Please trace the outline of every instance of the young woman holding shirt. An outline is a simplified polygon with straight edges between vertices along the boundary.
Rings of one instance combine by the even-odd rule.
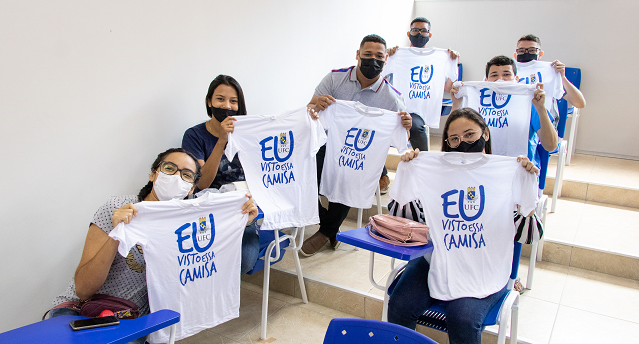
[[[219,75],[210,83],[205,100],[206,111],[210,119],[185,131],[181,147],[195,156],[202,167],[201,176],[196,186],[197,191],[209,188],[220,189],[223,185],[238,181],[245,181],[244,173],[238,155],[230,162],[224,154],[224,150],[228,140],[228,134],[234,131],[235,116],[242,116],[247,114],[243,92],[241,86],[233,77],[225,75]],[[256,224],[251,222],[245,229],[242,241],[242,252],[241,273],[244,274],[251,270],[258,258],[259,252],[259,232]]]

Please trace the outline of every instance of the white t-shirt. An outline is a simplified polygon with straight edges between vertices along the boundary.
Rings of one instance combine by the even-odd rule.
[[[525,63],[516,62],[518,81],[519,83],[530,84],[543,83],[545,92],[547,93],[545,104],[546,109],[552,113],[554,117],[558,117],[555,99],[561,99],[564,95],[564,91],[561,74],[555,71],[555,67],[551,66],[551,62],[533,60]]]
[[[236,117],[234,133],[230,134],[224,154],[231,159],[238,152],[249,188],[256,202],[264,212],[264,218],[261,229],[269,230],[310,225],[319,223],[318,207],[308,206],[317,202],[317,170],[315,156],[320,147],[326,142],[326,134],[319,121],[312,120],[307,111],[307,107],[274,116],[258,115]]]
[[[108,235],[119,242],[118,251],[124,257],[135,244],[142,245],[144,253],[150,310],[170,309],[180,313],[181,317],[176,329],[176,340],[185,338],[239,316],[240,288],[241,242],[248,214],[241,214],[241,207],[248,200],[245,190],[220,194],[208,193],[196,199],[135,203],[139,214],[127,225],[121,223]],[[151,334],[150,343],[168,342],[170,331],[168,327]]]
[[[495,82],[465,81],[456,96],[457,98],[464,97],[463,106],[477,110],[484,119],[490,130],[490,138],[492,149],[492,154],[515,157],[520,155],[528,156],[528,141],[530,129],[532,100],[536,88],[536,84],[519,84],[515,82]]]
[[[358,208],[369,208],[372,204],[375,192],[387,155],[390,145],[396,147],[400,154],[407,150],[408,140],[406,129],[402,127],[401,118],[398,113],[366,106],[358,102],[338,100],[319,114],[321,123],[328,132],[328,138],[325,157],[321,179],[320,193],[328,198],[330,202],[338,203]]]
[[[498,291],[506,285],[510,275],[514,244],[515,228],[513,221],[513,208],[520,204],[522,214],[529,214],[536,206],[537,186],[536,175],[528,173],[515,158],[471,153],[421,152],[418,157],[409,162],[400,162],[390,196],[402,205],[414,199],[421,200],[434,249],[430,263],[428,282],[431,297],[444,301],[467,297],[483,298]]]
[[[428,127],[439,128],[444,87],[446,80],[456,81],[458,77],[457,59],[451,60],[450,55],[446,49],[432,48],[411,48],[399,48],[394,55],[389,58],[382,75],[393,74],[393,86],[401,92],[406,104],[406,111],[410,113],[416,113],[420,115]]]

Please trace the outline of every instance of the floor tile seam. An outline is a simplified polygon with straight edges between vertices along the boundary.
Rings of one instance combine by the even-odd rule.
[[[585,200],[584,203],[586,205],[591,205],[596,207],[600,207],[611,208],[621,211],[635,212],[639,212],[639,208],[630,206],[618,205],[619,204],[606,203],[590,200]],[[618,207],[626,208],[628,209],[621,209]]]
[[[573,306],[565,304],[560,304],[559,306],[569,307],[570,308],[586,312],[618,320],[630,323],[639,325],[639,321],[635,321],[613,316],[596,311],[591,311],[593,310]]]
[[[521,297],[524,297],[534,299],[536,300],[554,304],[559,306],[560,304],[560,302],[556,302],[545,299],[543,299],[539,297],[526,295],[526,291],[524,294],[520,294]],[[533,289],[530,289],[527,291],[531,291]],[[562,295],[563,293],[563,288],[562,290]],[[560,296],[560,300],[561,302],[561,298]]]
[[[366,291],[359,290],[352,287],[344,286],[345,285],[340,285],[334,282],[328,281],[310,276],[304,275],[304,279],[307,279],[314,282],[320,283],[333,288],[337,288],[345,291],[361,295],[365,297],[376,298],[380,298],[377,295],[371,294]],[[280,271],[287,272],[276,268],[277,267],[272,268]],[[296,274],[293,271],[292,275],[296,278]]]
[[[381,281],[382,283],[382,280],[388,276],[392,270],[393,269],[390,269],[377,281],[376,282],[379,286]],[[370,292],[374,290],[379,290],[378,288],[372,285],[371,284],[371,288],[368,291],[368,293],[372,293]],[[387,284],[384,281],[383,285]]]
[[[254,330],[261,325],[261,319],[259,323],[255,326],[251,328],[239,336],[237,340],[229,337],[226,335],[213,331],[211,332],[221,337],[234,343],[240,343],[240,340],[245,337],[249,335]],[[208,329],[211,330],[215,329],[215,327]],[[249,340],[252,344],[252,342],[249,337]]]
[[[261,329],[261,318],[260,316],[260,320],[257,325],[253,327],[238,338],[238,341],[234,340],[225,336],[222,336],[238,343],[240,343],[239,339],[240,340],[241,340],[246,337],[250,343],[258,343],[254,341],[250,338],[251,331],[252,332],[257,329]],[[267,335],[270,327],[270,330],[274,330],[273,326],[269,323],[270,318],[275,315],[281,310],[285,307],[280,307],[279,309],[271,314],[267,314]],[[260,340],[259,338],[258,341]]]
[[[593,181],[578,179],[574,179],[564,178],[563,177],[562,182],[567,182],[565,181],[572,182],[582,184],[586,184],[586,188],[587,187],[591,184],[598,186],[626,190],[635,191],[639,191],[639,188],[631,187],[633,186],[627,186],[616,184],[612,184],[602,183]],[[551,174],[546,176],[547,180],[550,179],[554,180],[556,179],[554,175]]]
[[[637,322],[612,316],[605,314],[600,313],[598,312],[594,312],[590,310],[583,309],[567,305],[566,305],[561,304],[560,307],[564,307],[574,309],[572,310],[577,310],[601,316],[611,319],[622,321],[627,323],[639,325],[639,322]]]
[[[604,283],[607,285],[613,285],[618,287],[629,288],[639,291],[639,281],[635,279],[607,274],[602,272],[595,271],[573,266],[569,266],[569,270],[568,275],[569,276],[580,278],[584,278],[576,275],[577,274],[572,273],[572,269],[585,271],[594,273],[601,274],[624,280],[627,280],[630,284],[634,284],[638,286],[628,287],[624,286],[617,283],[609,282],[609,280],[602,281],[602,280],[593,279],[589,278],[585,278],[590,281],[596,281],[594,282]]]
[[[639,259],[639,255],[633,255],[633,254],[616,251],[609,249],[598,248],[593,246],[572,242],[565,241],[565,240],[549,238],[544,235],[544,240],[552,243],[559,244],[572,247],[571,248],[575,247],[583,249],[588,250],[620,256],[633,259]],[[572,249],[571,251],[571,259],[572,257]],[[573,265],[568,265],[571,266]]]

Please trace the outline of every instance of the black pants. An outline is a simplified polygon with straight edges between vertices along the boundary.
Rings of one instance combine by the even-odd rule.
[[[320,224],[319,232],[325,236],[330,238],[335,236],[338,232],[341,225],[346,218],[350,209],[349,206],[338,203],[329,202],[328,209],[324,208],[319,200],[318,201]],[[326,153],[326,146],[322,146],[316,154],[317,172],[317,177],[318,189],[320,184],[320,180],[323,168],[324,161]],[[385,166],[382,175],[382,176],[388,174]]]
[[[418,114],[414,113],[410,113],[412,120],[412,126],[410,130],[410,136],[409,140],[413,149],[417,148],[421,151],[429,151],[428,136],[426,132],[425,123],[423,119]]]

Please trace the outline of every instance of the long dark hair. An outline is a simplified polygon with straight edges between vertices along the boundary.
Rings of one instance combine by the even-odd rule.
[[[201,166],[196,157],[191,153],[181,148],[171,148],[162,153],[159,154],[156,159],[153,163],[151,167],[151,172],[155,172],[159,168],[160,164],[166,157],[172,153],[183,153],[188,155],[195,162],[196,168],[195,174],[194,185],[196,185],[200,178],[201,174]],[[143,201],[151,192],[153,188],[153,182],[149,181],[140,191],[138,195],[139,201]]]
[[[442,143],[441,150],[445,152],[450,152],[451,150],[450,146],[448,145],[446,141],[448,138],[448,130],[451,123],[455,120],[462,117],[471,120],[480,126],[482,130],[482,134],[489,133],[489,129],[482,116],[475,110],[471,108],[461,108],[455,110],[451,112],[446,122],[443,130]],[[486,142],[484,150],[486,154],[492,154],[491,143],[490,138]]]
[[[205,99],[205,108],[206,106],[208,116],[212,117],[211,109],[208,104],[208,100],[211,99],[215,90],[219,85],[223,84],[234,88],[237,93],[238,97],[238,116],[247,114],[246,109],[244,95],[242,89],[240,85],[233,77],[226,75],[220,74],[211,82]]]

